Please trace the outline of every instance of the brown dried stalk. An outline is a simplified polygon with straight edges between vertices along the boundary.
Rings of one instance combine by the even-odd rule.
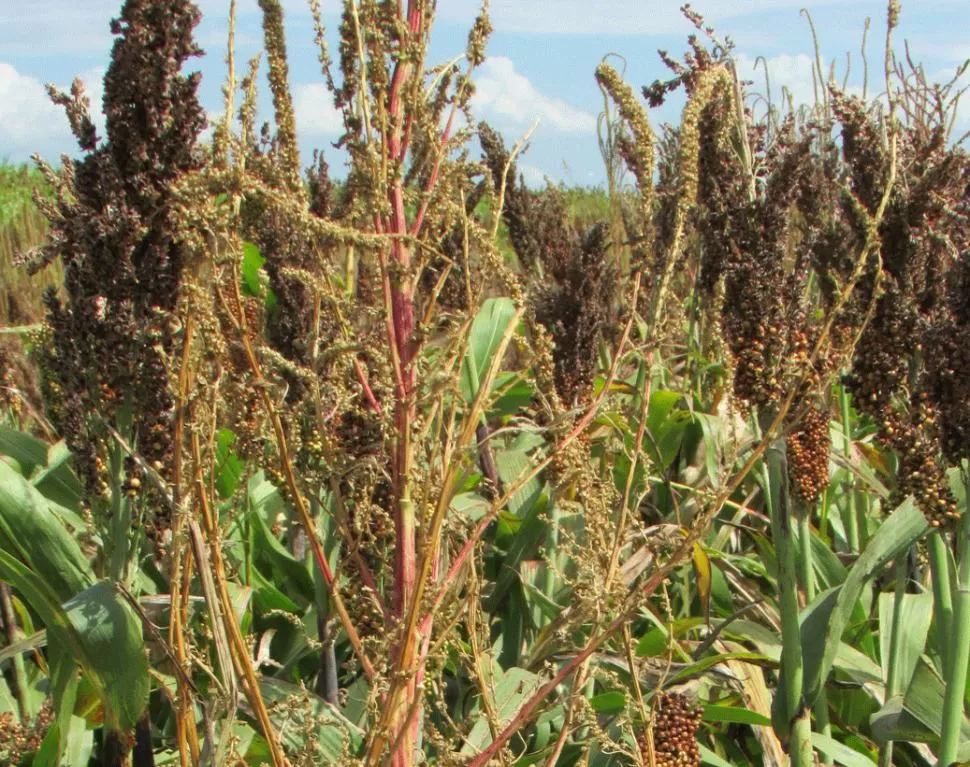
[[[183,577],[187,577],[190,571],[182,548],[185,534],[186,513],[182,504],[183,470],[183,452],[176,449],[173,458],[172,501],[172,530],[171,565],[169,576],[171,603],[171,613],[168,642],[173,649],[175,665],[181,673],[177,677],[177,691],[179,704],[175,708],[176,738],[182,767],[190,767],[199,761],[199,744],[191,693],[182,678],[192,670],[184,631],[188,621],[188,589],[183,593]],[[175,409],[174,445],[184,445],[185,418],[189,396],[191,376],[190,354],[195,332],[195,319],[190,303],[185,318],[182,352]]]
[[[231,656],[231,668],[244,682],[243,689],[269,748],[274,767],[285,767],[289,764],[284,754],[278,734],[270,719],[261,692],[257,673],[253,665],[249,650],[234,612],[222,555],[222,545],[217,522],[209,503],[209,493],[203,482],[200,440],[197,432],[193,431],[190,437],[190,451],[196,468],[195,493],[207,535],[212,566],[211,571],[202,557],[201,538],[196,521],[189,522],[189,528],[193,538],[198,570],[202,579],[214,578],[214,587],[218,593],[218,600],[221,610],[221,624],[225,626],[226,640]],[[224,667],[223,671],[229,679],[229,668]],[[234,697],[232,687],[227,691]]]
[[[217,292],[227,315],[235,325],[251,372],[262,403],[273,429],[284,478],[311,547],[314,559],[329,588],[334,607],[368,679],[375,678],[375,670],[364,650],[358,633],[340,593],[338,584],[323,549],[305,499],[297,483],[282,421],[270,394],[270,389],[263,374],[261,365],[252,347],[244,313],[240,310],[238,314],[233,311],[221,290],[217,288]],[[233,269],[234,304],[239,307],[243,306],[239,291],[240,277],[237,263]]]

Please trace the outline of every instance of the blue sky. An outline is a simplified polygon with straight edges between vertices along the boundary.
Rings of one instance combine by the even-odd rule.
[[[491,0],[490,7],[495,30],[488,48],[489,58],[477,74],[476,117],[489,120],[512,143],[538,118],[539,124],[520,166],[528,181],[538,183],[545,177],[573,184],[598,184],[604,179],[595,130],[603,99],[592,74],[603,55],[613,52],[625,57],[627,80],[638,87],[666,74],[655,51],[661,47],[679,55],[692,28],[679,12],[680,0]],[[97,103],[112,41],[107,25],[120,6],[120,0],[6,0],[0,3],[0,157],[20,162],[36,151],[50,159],[75,150],[62,113],[48,103],[43,83],[66,85],[79,74]],[[807,6],[813,15],[824,59],[836,59],[839,79],[845,74],[846,52],[851,52],[850,84],[860,85],[863,70],[859,50],[866,16],[873,18],[868,47],[871,78],[880,77],[887,3],[883,0],[695,0],[694,5],[719,31],[734,39],[742,75],[763,83],[763,75],[754,73],[753,62],[759,56],[767,59],[774,91],[787,84],[799,102],[812,100],[812,43],[809,26],[798,10]],[[313,148],[324,148],[337,173],[343,160],[331,147],[340,126],[321,81],[310,19],[304,0],[283,0],[302,153],[308,159]],[[896,42],[901,51],[903,39],[931,77],[946,79],[970,54],[970,2],[966,0],[911,0],[905,3]],[[190,66],[203,72],[202,103],[213,116],[220,111],[229,0],[197,0],[205,17],[196,34],[207,55]],[[431,54],[434,61],[450,59],[463,51],[468,27],[477,12],[479,0],[440,0]],[[256,0],[239,0],[237,57],[243,62],[259,50],[260,20]],[[652,115],[653,122],[677,121],[679,105],[675,101]],[[336,30],[338,0],[322,0],[329,31]],[[958,134],[970,129],[970,92],[958,123]]]

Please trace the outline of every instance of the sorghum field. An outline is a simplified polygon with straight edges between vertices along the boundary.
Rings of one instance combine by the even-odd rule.
[[[755,108],[755,87],[738,80],[729,45],[687,8],[698,33],[666,58],[668,81],[628,84],[606,59],[594,75],[605,96],[599,138],[610,181],[608,190],[530,189],[520,178],[521,145],[477,120],[468,103],[491,28],[485,9],[469,32],[466,56],[443,64],[427,60],[435,3],[344,0],[339,49],[321,51],[325,80],[344,119],[348,178],[332,181],[325,151],[301,168],[279,0],[262,0],[268,83],[229,53],[223,114],[208,137],[192,68],[199,11],[189,0],[126,0],[119,13],[105,86],[106,135],[98,135],[81,85],[55,95],[78,142],[78,160],[0,169],[0,625],[0,764],[42,767],[148,765],[642,765],[947,766],[970,763],[970,512],[970,158],[951,129],[959,88],[932,85],[906,55],[872,63],[865,97],[821,84],[814,106]],[[679,125],[655,125],[650,111],[677,90],[687,97]],[[270,89],[273,122],[257,125],[256,94]],[[901,9],[891,0],[881,26],[889,43]]]

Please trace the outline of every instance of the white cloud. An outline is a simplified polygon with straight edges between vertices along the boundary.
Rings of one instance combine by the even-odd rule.
[[[544,124],[549,124],[562,133],[593,133],[596,128],[596,117],[588,112],[573,107],[563,100],[548,97],[539,92],[529,79],[516,71],[512,60],[505,57],[496,56],[487,58],[475,78],[476,92],[471,103],[477,112],[511,128],[524,129],[537,118]]]
[[[693,29],[680,12],[684,0],[537,0],[491,0],[489,4],[491,20],[499,31],[541,34],[591,34],[642,35],[680,34]],[[807,5],[812,8],[842,4],[843,0],[731,0],[706,0],[695,5],[708,21],[713,22],[739,16],[788,8],[798,9]],[[440,5],[439,12],[446,19],[468,23],[474,17],[481,5],[480,0],[451,0]],[[934,5],[955,4],[966,0],[933,0]],[[874,4],[884,8],[884,1]]]
[[[534,165],[523,164],[516,166],[526,185],[532,188],[540,188],[545,186],[548,176],[548,174],[539,167]]]
[[[22,159],[36,151],[47,154],[53,147],[55,152],[70,151],[76,148],[71,136],[67,119],[62,109],[51,102],[44,85],[38,79],[20,72],[9,63],[0,62],[0,146],[11,159]],[[103,67],[86,72],[82,77],[91,103],[95,124],[102,135],[104,131],[104,120],[101,110]]]
[[[52,104],[42,84],[37,80],[21,73],[8,63],[0,62],[0,144],[17,147],[25,146],[29,141],[41,139],[63,132],[57,123],[66,124],[59,108]]]
[[[802,105],[814,105],[816,96],[816,87],[813,83],[813,72],[815,68],[815,59],[805,54],[792,55],[783,54],[765,59],[763,63],[744,54],[739,54],[735,58],[739,79],[753,82],[751,91],[765,96],[765,64],[767,64],[772,104],[781,107],[784,90],[790,95],[796,109]]]
[[[545,35],[680,35],[694,30],[679,11],[685,0],[489,0],[489,14],[497,31]],[[692,5],[711,23],[720,24],[731,19],[778,11],[791,11],[794,19],[802,7],[814,12],[849,5],[842,0],[699,0]],[[903,6],[903,19],[920,17],[926,19],[951,17],[966,20],[967,0],[920,0]],[[438,4],[438,15],[446,20],[469,24],[481,8],[481,0],[449,0]],[[882,29],[886,10],[886,0],[856,0],[854,7],[873,17],[874,29]],[[768,40],[772,35],[772,29],[761,32]]]
[[[782,88],[786,89],[790,95],[796,109],[802,105],[812,106],[815,102],[815,88],[813,84],[814,58],[805,54],[793,55],[783,54],[766,59],[771,91],[772,104],[779,108],[782,104]],[[764,64],[744,54],[738,54],[735,59],[741,79],[753,81],[750,92],[765,95]],[[970,99],[962,99],[954,126],[954,139],[970,129]],[[954,77],[954,68],[945,68],[928,75],[929,83],[947,83]],[[862,96],[861,75],[857,70],[845,88],[849,95]],[[970,69],[958,81],[952,92],[956,93],[961,86],[970,86]],[[871,81],[868,98],[884,98],[884,94],[874,92]],[[836,71],[836,77],[841,86],[844,73]],[[827,70],[822,71],[828,77]]]
[[[341,114],[334,105],[332,95],[323,83],[314,83],[296,86],[294,90],[294,105],[297,127],[300,135],[304,137],[319,136],[336,136],[343,131],[343,123]]]

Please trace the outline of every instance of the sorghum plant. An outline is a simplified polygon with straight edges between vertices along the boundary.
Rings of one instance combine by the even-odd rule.
[[[717,44],[709,53],[695,39],[683,65],[665,56],[676,77],[644,91],[655,104],[674,88],[685,85],[689,101],[679,133],[677,162],[667,162],[677,200],[667,205],[659,227],[675,245],[688,227],[696,229],[699,245],[697,286],[703,299],[721,306],[720,332],[730,353],[734,396],[750,409],[768,447],[762,485],[777,554],[783,638],[782,689],[776,700],[776,729],[787,736],[794,764],[812,764],[810,707],[816,702],[817,726],[828,729],[828,707],[818,681],[806,671],[799,625],[799,585],[810,602],[816,594],[808,545],[811,508],[828,486],[828,439],[827,393],[834,374],[853,357],[859,377],[872,382],[864,391],[854,388],[860,408],[888,408],[900,386],[911,386],[913,365],[907,349],[923,349],[918,318],[940,304],[927,274],[942,274],[963,240],[959,194],[941,204],[953,213],[943,222],[919,191],[948,189],[947,172],[961,179],[959,152],[936,165],[911,153],[909,142],[926,132],[916,129],[901,136],[892,111],[881,123],[869,117],[863,105],[833,90],[829,102],[841,133],[836,143],[827,110],[800,124],[792,114],[766,131],[752,128],[729,63],[718,59],[728,46]],[[885,423],[902,457],[898,485],[900,499],[913,492],[910,477],[921,478],[916,498],[935,526],[957,515],[933,441],[936,421],[923,394],[914,395],[905,417],[920,413],[917,427],[903,433],[896,423]],[[887,85],[893,105],[892,68],[887,54]],[[911,194],[924,202],[907,209],[905,199]],[[942,121],[935,141],[943,159]],[[890,3],[890,32],[899,10]],[[908,180],[911,167],[927,173]],[[614,86],[620,105],[626,96]],[[601,70],[601,81],[616,77]],[[953,187],[965,190],[965,177]],[[801,560],[801,585],[795,573]]]
[[[531,191],[517,175],[517,169],[498,137],[485,123],[478,129],[495,188],[505,188],[502,215],[520,265],[526,270],[541,270],[545,287],[537,290],[535,319],[549,334],[554,345],[555,378],[556,388],[564,403],[571,404],[590,397],[601,345],[616,343],[618,296],[621,285],[618,264],[611,262],[608,229],[601,222],[579,233],[569,221],[565,199],[549,189],[541,193]]]
[[[52,410],[83,478],[87,533],[78,545],[61,521],[64,486],[53,487],[36,445],[0,468],[0,568],[14,587],[0,589],[0,617],[7,645],[29,648],[8,674],[21,722],[6,721],[7,753],[66,751],[62,733],[85,737],[102,764],[150,764],[154,753],[181,763],[493,764],[518,762],[685,765],[789,758],[800,766],[897,739],[909,679],[885,677],[843,644],[878,655],[863,604],[885,609],[878,585],[860,594],[895,559],[896,595],[883,646],[899,655],[911,579],[906,552],[930,526],[938,637],[970,631],[970,549],[955,529],[960,506],[952,485],[970,421],[960,372],[967,333],[967,157],[947,141],[946,105],[931,106],[927,89],[887,61],[888,110],[827,90],[822,108],[757,120],[729,53],[698,15],[684,62],[662,54],[674,77],[636,93],[605,60],[595,73],[606,100],[613,190],[610,221],[576,223],[563,189],[528,189],[504,138],[474,118],[470,98],[491,25],[483,8],[461,58],[436,66],[426,61],[435,4],[345,0],[334,60],[313,2],[323,77],[344,120],[347,182],[333,182],[324,152],[302,172],[280,0],[260,0],[273,119],[257,124],[259,59],[237,79],[231,31],[224,110],[209,147],[198,143],[197,77],[183,75],[198,11],[184,0],[130,0],[123,8],[106,92],[107,136],[97,137],[79,89],[60,95],[85,158],[48,175],[57,195],[44,205],[54,233],[40,260],[61,259],[66,269],[64,300],[51,299],[44,358]],[[958,758],[967,654],[939,642],[946,696],[932,755],[946,765]],[[34,594],[48,632],[54,720],[33,709],[27,661],[39,636],[17,637],[21,594]],[[136,694],[117,699],[89,654],[95,605],[114,615],[126,651]],[[11,531],[43,529],[46,548],[68,551],[49,600],[31,577],[41,554]],[[646,109],[682,86],[688,96],[681,123],[654,133]],[[844,448],[836,456],[862,478],[830,480],[833,395],[840,397]],[[917,501],[884,516],[880,479]],[[862,496],[853,513],[834,519],[840,498]],[[954,544],[959,574],[950,590],[947,545]],[[95,743],[89,728],[102,715],[108,732]],[[620,192],[624,165],[636,188]],[[92,715],[82,684],[101,702]],[[62,644],[82,651],[66,665]]]
[[[59,415],[58,426],[75,454],[75,466],[89,489],[93,515],[110,517],[111,534],[104,573],[130,584],[140,527],[162,546],[169,523],[170,508],[146,501],[150,493],[142,470],[126,459],[113,430],[138,451],[151,470],[170,478],[174,453],[171,425],[173,404],[167,359],[173,352],[173,313],[177,305],[186,249],[171,185],[203,164],[194,144],[206,121],[195,95],[200,76],[179,74],[183,63],[201,52],[192,40],[192,30],[199,20],[198,10],[189,2],[158,3],[128,2],[111,28],[117,38],[105,82],[106,141],[99,139],[79,80],[68,95],[52,91],[53,100],[64,106],[84,157],[78,164],[67,160],[61,176],[42,166],[57,194],[54,200],[38,197],[37,202],[50,220],[50,242],[39,250],[40,264],[60,258],[65,270],[65,300],[52,290],[48,298],[50,343],[44,364]]]

